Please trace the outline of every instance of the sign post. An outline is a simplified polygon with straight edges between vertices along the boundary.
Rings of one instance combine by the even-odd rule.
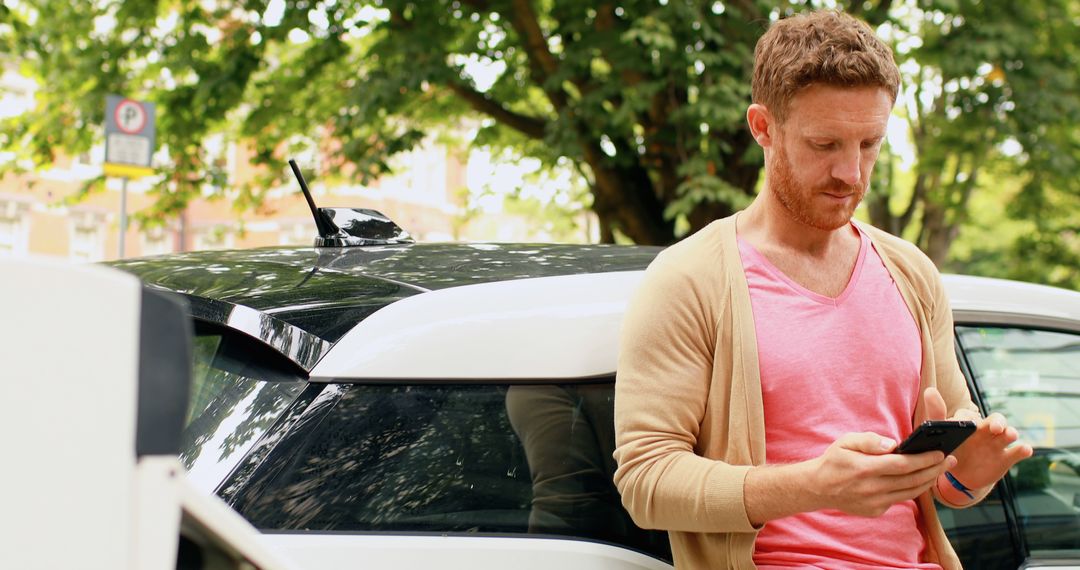
[[[155,142],[155,106],[150,103],[136,101],[116,95],[107,95],[105,122],[106,152],[104,171],[106,175],[122,177],[119,246],[118,257],[122,259],[125,254],[125,243],[127,227],[126,199],[128,179],[152,175],[151,161]]]

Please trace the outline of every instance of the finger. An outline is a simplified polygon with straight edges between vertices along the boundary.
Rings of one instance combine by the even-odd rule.
[[[840,447],[865,454],[878,455],[889,453],[896,447],[896,442],[892,439],[870,432],[865,432],[861,433],[850,433],[843,436],[836,442]]]
[[[988,424],[990,433],[994,435],[998,435],[1004,432],[1008,426],[1008,423],[1005,417],[999,413],[993,413],[984,420]]]
[[[881,462],[877,471],[883,475],[898,476],[908,475],[929,468],[940,465],[948,459],[941,451],[931,451],[917,454],[894,454],[888,457],[881,458]],[[951,458],[954,463],[957,459]]]
[[[945,419],[947,413],[947,409],[944,401],[940,393],[936,388],[930,387],[925,390],[923,395],[926,414],[926,419],[931,420],[940,420]]]
[[[978,422],[984,418],[977,412],[966,408],[961,408],[949,419],[956,420],[962,420]]]
[[[1019,462],[1032,456],[1034,450],[1030,445],[1024,444],[1020,444],[1007,448],[1005,451],[1005,456],[1008,463],[1009,467]]]
[[[951,456],[947,456],[943,462],[933,464],[921,469],[906,474],[887,477],[886,481],[893,490],[904,489],[910,489],[921,486],[934,481],[944,472],[954,467],[957,463],[956,457]]]
[[[914,499],[930,490],[936,483],[936,477],[931,480],[920,485],[909,488],[901,489],[889,492],[882,495],[882,500],[892,505],[905,501]]]

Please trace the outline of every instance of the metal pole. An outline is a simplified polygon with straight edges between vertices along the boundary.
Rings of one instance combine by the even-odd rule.
[[[118,259],[124,259],[125,255],[125,240],[127,227],[126,199],[128,178],[123,176],[122,181],[120,226]]]

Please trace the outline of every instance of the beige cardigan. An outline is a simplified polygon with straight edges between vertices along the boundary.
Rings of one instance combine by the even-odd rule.
[[[669,530],[676,567],[683,569],[728,568],[751,569],[756,531],[747,518],[742,486],[748,469],[765,461],[763,409],[755,335],[748,288],[736,244],[734,216],[715,222],[660,254],[650,266],[623,322],[615,399],[617,484],[625,507],[640,527]],[[944,397],[951,417],[960,407],[975,410],[955,356],[951,311],[936,267],[914,245],[862,223],[913,315],[921,333],[923,361],[920,391],[935,385]],[[948,569],[961,567],[937,518],[931,494],[918,497],[929,559]],[[912,425],[922,423],[925,413],[920,397]]]

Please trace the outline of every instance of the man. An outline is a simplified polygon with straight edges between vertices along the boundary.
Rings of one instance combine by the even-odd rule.
[[[933,498],[956,508],[981,500],[1012,465],[1033,453],[999,414],[980,419],[955,359],[950,308],[935,266],[911,244],[850,219],[865,193],[899,87],[899,74],[890,51],[865,24],[838,12],[817,12],[777,21],[757,44],[748,126],[765,155],[765,186],[746,211],[716,222],[662,253],[653,263],[625,318],[616,386],[617,485],[629,513],[644,527],[669,530],[677,568],[956,568],[960,565],[936,517]],[[978,431],[948,458],[939,451],[910,455],[891,452],[924,419],[976,419]]]

